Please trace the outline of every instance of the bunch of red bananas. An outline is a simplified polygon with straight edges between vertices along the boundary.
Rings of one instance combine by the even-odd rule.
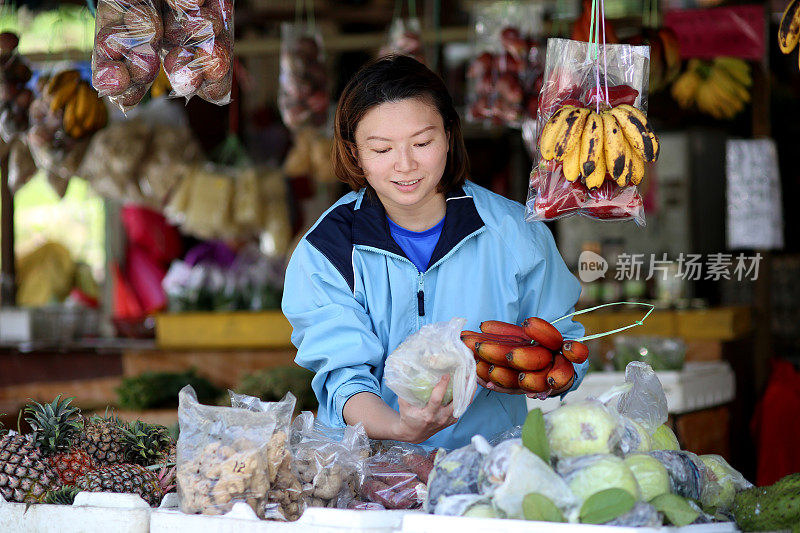
[[[480,332],[462,330],[461,339],[474,353],[477,364],[477,374],[481,379],[507,389],[521,390],[530,393],[547,393],[552,396],[564,393],[574,384],[575,374],[573,363],[585,363],[589,353],[586,344],[572,340],[564,340],[560,332],[549,322],[537,317],[530,317],[520,325],[494,320],[481,322]]]

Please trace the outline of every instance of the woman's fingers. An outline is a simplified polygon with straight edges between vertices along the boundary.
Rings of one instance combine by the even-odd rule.
[[[449,383],[451,378],[449,374],[447,374],[442,377],[437,385],[433,389],[428,403],[425,409],[438,409],[441,405]]]
[[[517,389],[512,389],[506,388],[499,386],[492,382],[488,382],[485,386],[485,388],[499,392],[503,393],[519,395],[520,394],[524,394],[524,391]]]

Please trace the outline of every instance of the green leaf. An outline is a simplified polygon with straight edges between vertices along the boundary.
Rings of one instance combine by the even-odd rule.
[[[529,450],[541,458],[545,463],[550,464],[550,449],[546,434],[544,418],[541,409],[537,408],[529,412],[523,425],[521,434],[523,445]]]
[[[580,522],[590,524],[603,524],[615,519],[631,510],[635,503],[635,499],[628,491],[618,488],[610,488],[596,493],[585,500],[579,512]]]
[[[526,520],[537,521],[562,522],[566,521],[563,515],[557,506],[550,499],[543,495],[538,493],[529,493],[523,498],[522,507],[523,513]]]
[[[649,503],[655,507],[657,511],[663,513],[669,522],[675,526],[682,527],[690,524],[698,518],[699,512],[695,509],[691,507],[686,499],[676,494],[668,493],[670,494],[662,494],[652,499]]]

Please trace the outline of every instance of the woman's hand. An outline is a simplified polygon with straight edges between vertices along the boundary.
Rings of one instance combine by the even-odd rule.
[[[426,440],[443,429],[455,423],[457,419],[453,417],[453,406],[452,402],[445,406],[441,404],[451,378],[450,375],[445,375],[433,389],[428,404],[422,408],[416,407],[399,398],[399,408],[400,416],[395,429],[397,440],[414,443],[420,443]]]
[[[499,386],[491,382],[486,382],[481,377],[477,377],[478,384],[487,389],[503,393],[519,395],[524,393],[528,398],[544,400],[549,396],[549,392],[539,393],[532,393],[534,392],[526,393],[525,391],[518,389],[510,389]]]

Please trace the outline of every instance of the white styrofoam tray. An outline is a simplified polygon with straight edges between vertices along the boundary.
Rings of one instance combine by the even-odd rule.
[[[679,414],[721,405],[733,400],[735,396],[735,376],[729,364],[725,361],[715,361],[711,362],[688,362],[681,371],[657,371],[656,375],[661,383],[667,398],[668,412],[675,414]],[[593,372],[588,374],[578,388],[565,396],[564,402],[569,403],[600,395],[615,386],[625,382],[625,372]],[[559,406],[562,401],[558,398],[549,398],[543,401],[535,400],[528,400],[529,408],[539,407],[545,412],[551,411]]]
[[[152,513],[150,521],[150,533],[244,533],[277,532],[298,533],[303,532],[326,533],[342,533],[346,531],[362,533],[392,533],[400,530],[403,517],[409,511],[381,511],[373,510],[361,511],[340,509],[314,508],[307,508],[300,519],[294,522],[283,522],[259,520],[254,511],[245,503],[236,503],[230,513],[219,516],[211,516],[195,514],[184,514],[177,509],[177,500],[174,496],[162,502],[161,507]]]
[[[686,526],[681,528],[671,527],[652,528],[644,527],[624,527],[597,525],[545,522],[534,522],[522,520],[506,520],[487,518],[472,518],[434,515],[408,514],[403,518],[401,533],[443,533],[447,532],[468,533],[481,533],[501,531],[505,533],[658,533],[735,533],[739,531],[734,522],[729,522]]]
[[[150,517],[151,509],[148,504],[137,495],[81,492],[76,495],[73,505],[55,505],[41,504],[31,505],[7,502],[0,497],[0,532],[27,533],[148,533],[150,529]]]

